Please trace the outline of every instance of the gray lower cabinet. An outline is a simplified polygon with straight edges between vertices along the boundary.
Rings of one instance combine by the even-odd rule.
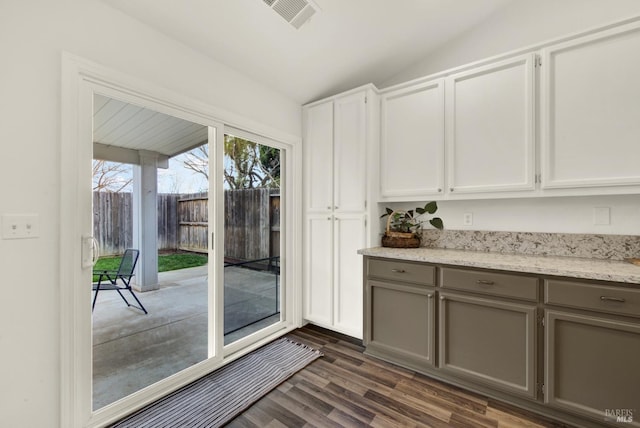
[[[545,336],[545,403],[550,406],[614,425],[620,425],[640,427],[640,320],[640,290],[634,287],[618,286],[608,283],[555,279],[546,279],[544,284],[546,309],[545,316],[546,327]]]
[[[421,263],[402,262],[367,258],[365,262],[365,275],[367,279],[365,285],[365,317],[364,340],[368,353],[419,370],[433,366],[435,357],[435,267]]]
[[[450,374],[508,392],[532,398],[536,398],[536,342],[536,305],[516,303],[449,292],[441,292],[439,299],[439,369]]]
[[[368,328],[366,332],[368,352],[377,354],[383,357],[390,357],[411,367],[419,368],[433,365],[435,354],[435,332],[434,323],[435,319],[434,300],[435,291],[431,288],[406,286],[385,282],[370,280],[367,286],[370,303]]]
[[[545,382],[546,388],[545,401],[548,405],[602,421],[620,425],[640,427],[640,322],[625,322],[604,317],[553,310],[547,310],[545,316],[546,331],[545,342],[546,350],[545,373]]]
[[[366,353],[570,423],[585,427],[618,426],[640,427],[640,289],[637,285],[564,278],[381,258],[365,257],[364,338]]]

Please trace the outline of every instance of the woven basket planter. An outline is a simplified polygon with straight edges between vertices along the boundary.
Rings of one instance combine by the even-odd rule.
[[[420,245],[420,240],[414,237],[408,238],[395,237],[384,235],[382,238],[382,247],[401,248],[418,248]]]
[[[400,232],[390,231],[390,224],[393,214],[397,212],[395,211],[389,215],[387,221],[385,234],[382,238],[382,247],[401,248],[418,248],[420,245],[420,239],[416,237],[415,233]]]

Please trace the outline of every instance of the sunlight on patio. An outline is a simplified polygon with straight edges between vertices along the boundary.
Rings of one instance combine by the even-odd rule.
[[[207,355],[207,265],[198,267],[159,273],[160,289],[137,294],[149,312],[146,316],[142,311],[126,306],[116,292],[104,292],[99,294],[93,316],[93,408],[97,409],[104,406],[206,359]],[[278,296],[279,276],[276,272],[251,269],[241,265],[225,267],[225,345],[276,322],[280,319]]]

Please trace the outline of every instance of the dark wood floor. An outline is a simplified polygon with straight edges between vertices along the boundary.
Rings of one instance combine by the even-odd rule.
[[[563,426],[524,411],[434,380],[422,375],[364,355],[361,343],[350,338],[313,326],[307,326],[288,334],[292,338],[322,351],[325,356],[312,363],[275,389],[229,423],[228,428],[255,427],[265,428],[314,426],[319,427],[399,427],[559,427]]]

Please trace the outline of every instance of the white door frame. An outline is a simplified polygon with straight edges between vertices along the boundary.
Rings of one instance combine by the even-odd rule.
[[[60,185],[61,194],[60,221],[60,317],[61,399],[60,426],[72,428],[104,426],[258,347],[274,338],[302,325],[300,263],[297,257],[301,247],[301,211],[299,205],[301,194],[301,142],[298,138],[140,80],[64,52],[62,56],[62,103],[60,161],[61,168]],[[290,219],[287,243],[288,255],[286,275],[289,279],[290,298],[287,313],[287,323],[281,329],[224,358],[222,327],[223,311],[215,310],[222,298],[222,287],[216,287],[216,293],[210,293],[209,303],[210,319],[216,319],[216,330],[209,333],[209,351],[213,357],[94,412],[92,410],[92,331],[90,296],[91,270],[91,255],[89,239],[92,235],[91,160],[93,156],[93,136],[92,121],[94,92],[210,127],[209,137],[222,141],[225,125],[234,126],[285,143],[291,161],[288,167],[290,195],[286,216]],[[220,255],[214,255],[215,248],[222,248],[222,233],[216,233],[216,242],[211,242],[210,257],[221,259]],[[221,275],[214,267],[220,263],[210,263],[209,278],[215,278]],[[218,210],[221,195],[219,190],[213,205],[212,210]],[[214,162],[222,165],[222,160],[216,155]]]
[[[280,307],[281,321],[268,326],[223,347],[223,356],[227,357],[236,353],[255,343],[271,336],[284,328],[289,329],[294,326],[299,326],[299,318],[296,322],[296,314],[295,305],[286,304],[290,301],[295,301],[296,291],[294,284],[299,283],[293,280],[295,273],[291,259],[296,256],[289,249],[295,247],[295,234],[290,226],[295,223],[289,219],[294,219],[291,201],[295,200],[294,192],[295,187],[290,179],[290,171],[295,170],[294,157],[289,154],[293,151],[291,145],[287,144],[234,127],[225,126],[224,134],[229,134],[263,145],[279,149],[284,157],[281,169],[281,192],[280,247],[281,251],[280,266],[282,274],[280,280]],[[221,241],[219,249],[224,247],[224,238],[221,233],[217,235]],[[220,181],[224,179],[222,166],[218,168]],[[223,284],[223,269],[222,267],[218,282]],[[215,188],[221,192],[220,197],[222,201],[224,191],[221,186]],[[218,156],[223,157],[223,148],[219,147],[220,152]],[[222,223],[219,230],[223,230],[224,225]]]

